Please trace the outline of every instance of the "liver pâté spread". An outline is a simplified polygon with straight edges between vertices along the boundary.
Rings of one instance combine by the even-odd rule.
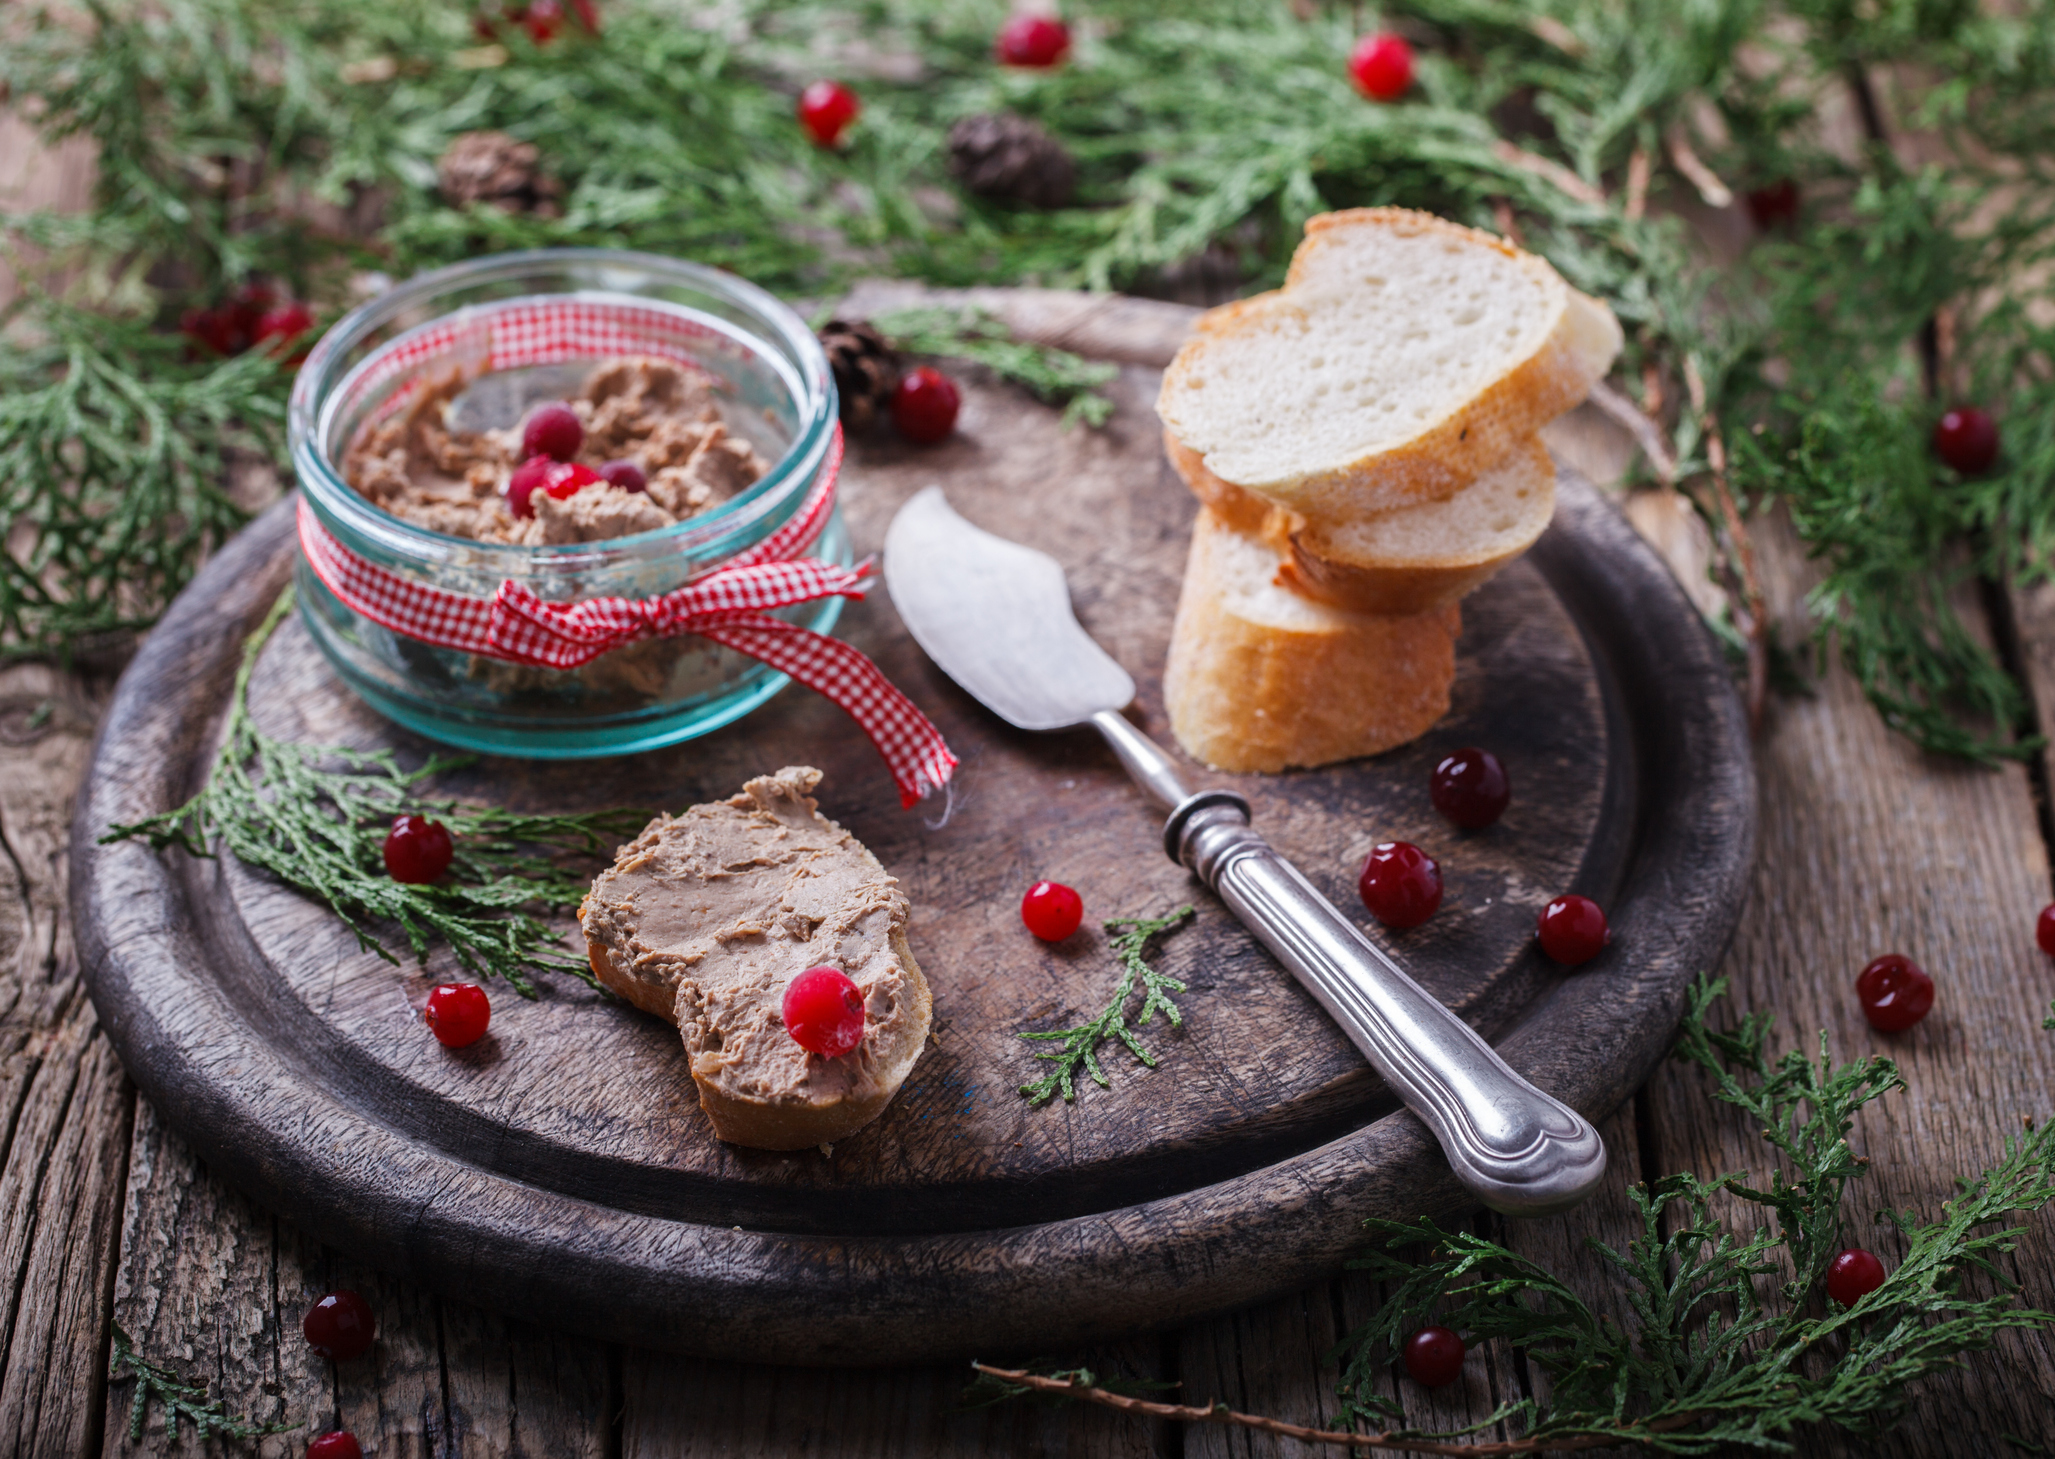
[[[775,1149],[803,1148],[848,1133],[881,1112],[917,1055],[931,1016],[927,988],[904,937],[909,907],[896,879],[848,832],[820,815],[811,794],[822,773],[809,767],[789,767],[748,781],[740,795],[655,819],[596,880],[579,913],[598,976],[623,998],[678,1024],[702,1100],[720,1138]],[[837,967],[854,982],[866,1005],[865,1037],[851,1053],[831,1058],[803,1050],[781,1022],[782,994],[795,975],[818,964]]]
[[[617,460],[634,461],[647,479],[646,491],[631,491],[600,480],[562,499],[538,490],[530,499],[533,516],[516,516],[505,497],[510,478],[523,459],[521,426],[470,432],[451,428],[450,405],[473,381],[459,367],[424,383],[406,409],[360,428],[342,457],[342,475],[351,487],[389,513],[435,532],[487,542],[539,545],[604,540],[662,528],[718,506],[760,478],[769,466],[751,442],[729,431],[707,376],[658,357],[624,357],[594,366],[569,404],[585,429],[575,460],[592,469]]]

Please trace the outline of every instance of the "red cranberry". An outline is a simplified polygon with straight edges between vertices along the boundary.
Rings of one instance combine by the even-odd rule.
[[[409,884],[423,884],[435,881],[447,870],[453,857],[453,843],[449,831],[441,823],[419,815],[407,814],[395,818],[382,849],[384,863],[393,880]]]
[[[1445,1327],[1429,1326],[1417,1330],[1405,1341],[1403,1359],[1408,1375],[1422,1387],[1437,1388],[1449,1385],[1459,1379],[1466,1352],[1465,1344],[1455,1332]]]
[[[833,147],[845,129],[856,120],[862,107],[852,91],[836,82],[822,79],[811,84],[801,94],[797,108],[799,120],[819,147]]]
[[[544,488],[548,496],[560,500],[569,498],[587,486],[604,479],[598,471],[576,462],[550,462],[544,473]]]
[[[1050,68],[1060,64],[1070,50],[1070,30],[1060,19],[1038,15],[1014,15],[999,31],[995,46],[996,58],[1005,65],[1028,68]]]
[[[307,1446],[306,1459],[362,1459],[362,1450],[355,1436],[346,1430],[336,1430],[316,1436]]]
[[[598,468],[598,474],[617,488],[630,492],[645,492],[647,485],[646,474],[641,466],[633,460],[622,459],[606,462]]]
[[[1416,846],[1402,842],[1387,842],[1374,845],[1359,876],[1359,893],[1366,908],[1383,924],[1394,929],[1408,929],[1424,922],[1438,909],[1443,895],[1443,882],[1437,862]]]
[[[303,1319],[303,1333],[311,1348],[318,1354],[338,1362],[352,1361],[369,1351],[377,1335],[375,1318],[368,1301],[352,1290],[338,1290],[321,1297],[308,1311]]]
[[[1082,919],[1082,901],[1077,891],[1063,884],[1042,880],[1033,884],[1024,896],[1021,905],[1022,920],[1033,935],[1046,942],[1058,942],[1072,935],[1078,928]]]
[[[2051,903],[2040,912],[2036,922],[2035,935],[2037,944],[2044,953],[2050,956],[2055,956],[2055,903]]]
[[[547,456],[535,456],[527,459],[511,473],[505,495],[509,513],[518,518],[528,518],[533,516],[532,495],[536,489],[546,486],[549,467],[553,464]]]
[[[226,355],[237,353],[241,349],[233,316],[224,310],[213,308],[193,308],[183,311],[180,320],[180,330],[194,343],[215,354]]]
[[[530,0],[520,18],[520,23],[535,43],[541,45],[550,43],[563,28],[566,17],[561,0]]]
[[[446,1047],[460,1048],[472,1045],[485,1035],[490,1019],[490,1001],[481,986],[469,982],[437,985],[429,994],[424,1011],[424,1020],[437,1040]]]
[[[1480,829],[1492,824],[1503,814],[1510,797],[1509,779],[1500,761],[1488,751],[1473,747],[1459,749],[1441,761],[1430,779],[1430,799],[1437,810],[1455,824],[1465,829]]]
[[[255,327],[255,340],[260,343],[276,339],[289,342],[313,327],[315,321],[311,311],[304,303],[292,302],[266,311],[259,318]]]
[[[1839,1253],[1830,1264],[1826,1276],[1827,1295],[1844,1307],[1853,1307],[1863,1298],[1883,1285],[1886,1277],[1885,1269],[1878,1257],[1864,1249],[1848,1249]]]
[[[1568,966],[1579,965],[1597,956],[1610,942],[1609,927],[1604,913],[1592,899],[1576,894],[1567,894],[1550,901],[1538,918],[1537,933],[1543,952],[1555,962]]]
[[[1745,196],[1746,207],[1757,228],[1765,230],[1794,222],[1798,216],[1801,198],[1799,186],[1794,179],[1787,177],[1762,187],[1749,191]]]
[[[1936,454],[1948,465],[1964,475],[1976,475],[1988,470],[1998,457],[2000,445],[1998,428],[1992,417],[1982,409],[1967,405],[1955,407],[1944,414],[1934,429],[1932,441]]]
[[[560,462],[572,461],[583,443],[584,427],[576,412],[566,403],[550,402],[536,407],[526,418],[522,436],[522,451],[525,458],[546,456]]]
[[[865,1003],[859,988],[838,968],[818,965],[799,974],[786,989],[782,1003],[782,1018],[791,1037],[806,1051],[826,1057],[837,1057],[851,1052],[862,1040],[865,1027]]]
[[[927,444],[942,440],[952,432],[960,409],[961,395],[953,381],[932,367],[922,366],[911,371],[901,378],[892,395],[891,409],[894,422],[901,434],[913,442]]]
[[[1928,1015],[1935,997],[1932,978],[1907,957],[1896,953],[1880,956],[1867,965],[1858,976],[1856,987],[1865,1014],[1872,1026],[1881,1032],[1898,1033],[1908,1029]]]
[[[1414,57],[1410,45],[1398,35],[1385,32],[1364,36],[1354,47],[1349,60],[1349,71],[1357,87],[1369,98],[1382,102],[1393,102],[1404,96],[1411,87],[1414,73]]]

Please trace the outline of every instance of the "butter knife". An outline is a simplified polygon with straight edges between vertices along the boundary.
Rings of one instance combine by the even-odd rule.
[[[1135,697],[1134,681],[1076,622],[1062,568],[1048,555],[981,530],[954,512],[939,487],[928,487],[900,508],[885,537],[884,576],[892,601],[914,638],[943,671],[1003,720],[1024,730],[1050,731],[1089,726],[1102,735],[1138,786],[1168,814],[1162,838],[1167,854],[1199,877],[1306,988],[1439,1141],[1459,1182],[1485,1205],[1508,1215],[1541,1215],[1573,1206],[1591,1193],[1606,1169],[1605,1147],[1590,1122],[1516,1073],[1486,1041],[1422,988],[1332,905],[1252,827],[1249,802],[1230,790],[1187,791],[1171,758],[1120,713]]]

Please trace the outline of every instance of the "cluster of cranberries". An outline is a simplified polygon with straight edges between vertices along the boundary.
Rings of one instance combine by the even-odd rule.
[[[524,422],[522,438],[523,462],[511,473],[505,493],[509,512],[519,518],[533,517],[533,496],[538,489],[554,499],[563,500],[601,480],[626,492],[646,491],[648,477],[639,463],[629,459],[611,460],[594,469],[573,459],[584,443],[584,425],[575,411],[567,402],[547,402],[533,409]]]
[[[1438,861],[1412,843],[1393,841],[1374,845],[1359,875],[1358,890],[1366,909],[1383,924],[1394,929],[1410,929],[1427,921],[1440,907],[1444,888]],[[1437,811],[1460,828],[1478,831],[1496,822],[1510,802],[1510,783],[1502,763],[1488,751],[1469,746],[1443,758],[1430,779],[1430,798]],[[1605,915],[1595,902],[1581,895],[1569,894],[1553,899],[1539,914],[1536,933],[1543,952],[1558,963],[1571,967],[1589,961],[1608,945],[1610,934]]]
[[[243,285],[224,301],[211,307],[190,309],[181,316],[180,327],[183,334],[196,345],[215,355],[233,356],[259,346],[287,346],[313,328],[316,320],[306,304],[281,297],[271,285],[252,282]]]
[[[395,881],[407,884],[435,883],[448,869],[455,853],[451,834],[442,823],[415,813],[396,816],[381,849],[387,872]],[[489,1000],[483,989],[474,983],[455,983],[436,986],[428,996],[423,1019],[438,1040],[447,1047],[466,1047],[484,1036],[490,1016]]]
[[[356,1292],[345,1289],[324,1294],[305,1314],[302,1325],[303,1335],[314,1353],[339,1363],[354,1361],[369,1352],[376,1338],[376,1319],[368,1302]],[[362,1459],[361,1447],[355,1436],[344,1429],[319,1434],[309,1442],[306,1451],[307,1459]]]

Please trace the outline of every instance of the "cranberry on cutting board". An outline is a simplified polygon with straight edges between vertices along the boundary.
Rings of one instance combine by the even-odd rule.
[[[1603,910],[1591,899],[1577,894],[1566,894],[1551,901],[1538,916],[1537,934],[1542,950],[1551,960],[1566,966],[1576,966],[1595,958],[1610,942],[1610,929]]]
[[[1439,908],[1443,895],[1443,882],[1438,862],[1414,844],[1402,842],[1384,842],[1373,847],[1359,875],[1358,890],[1365,907],[1385,926],[1401,930],[1421,925]]]
[[[458,1048],[470,1046],[484,1036],[490,1019],[490,1001],[481,986],[470,983],[440,984],[430,992],[424,1011],[424,1020],[437,1040],[447,1047]]]
[[[1020,904],[1022,920],[1034,937],[1046,942],[1059,942],[1075,933],[1082,921],[1082,899],[1075,890],[1061,883],[1043,880],[1033,883]]]

